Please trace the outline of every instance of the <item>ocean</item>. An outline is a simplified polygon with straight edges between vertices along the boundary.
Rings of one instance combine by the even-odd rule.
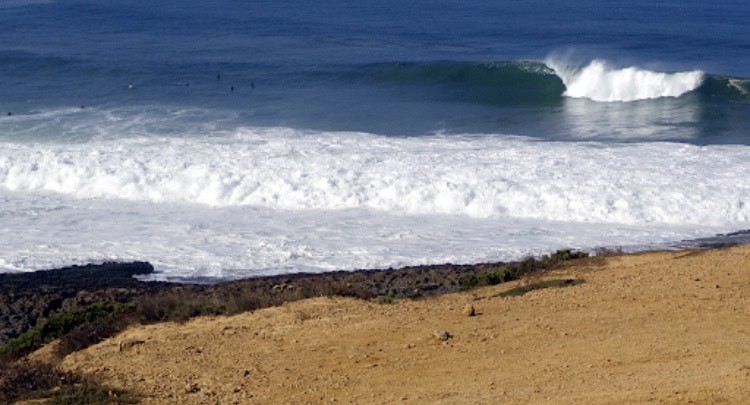
[[[750,3],[744,0],[523,1],[289,1],[189,0],[178,1],[0,0],[0,272],[22,272],[91,262],[145,260],[157,268],[151,279],[178,281],[218,281],[257,275],[512,260],[564,248],[637,250],[681,246],[686,241],[750,229]]]

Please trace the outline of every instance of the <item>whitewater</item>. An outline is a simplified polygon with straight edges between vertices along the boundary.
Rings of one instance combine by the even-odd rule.
[[[509,260],[561,248],[593,249],[603,247],[639,248],[735,230],[739,224],[750,222],[750,184],[736,181],[741,174],[750,172],[750,148],[659,143],[548,142],[526,138],[490,135],[387,137],[363,133],[314,133],[286,128],[242,129],[231,135],[186,138],[148,137],[68,143],[4,143],[0,156],[3,238],[0,265],[5,271],[23,271],[79,263],[113,260],[148,260],[156,265],[160,278],[174,280],[221,279],[282,272],[387,267],[420,264]]]
[[[0,272],[19,272],[104,261],[146,260],[156,267],[153,279],[208,282],[267,274],[512,260],[562,249],[622,248],[627,251],[692,245],[694,240],[750,229],[750,65],[746,1],[633,1],[625,5],[610,0],[548,3],[478,0],[470,3],[415,1],[342,2],[191,0],[181,2],[58,0],[11,0],[0,5],[0,231]]]
[[[584,98],[600,102],[627,102],[654,99],[665,97],[678,97],[696,89],[703,83],[705,74],[701,71],[693,71],[670,73],[656,72],[636,67],[617,68],[609,66],[605,60],[594,60],[582,68],[572,67],[553,59],[545,62],[562,80],[566,88],[563,95],[575,98]]]
[[[713,146],[709,147],[663,143],[610,145],[595,142],[581,143],[542,142],[521,138],[479,135],[461,136],[385,137],[359,133],[312,133],[283,129],[243,129],[231,137],[183,138],[141,138],[59,145],[6,143],[0,155],[0,183],[6,190],[26,192],[51,192],[82,199],[121,199],[144,202],[197,204],[212,207],[247,206],[284,210],[333,210],[364,208],[399,214],[462,215],[478,218],[513,218],[585,222],[702,224],[717,225],[750,220],[748,201],[750,184],[737,183],[738,176],[750,168],[746,148]]]

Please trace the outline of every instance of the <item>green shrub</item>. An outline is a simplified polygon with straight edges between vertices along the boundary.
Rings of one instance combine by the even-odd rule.
[[[506,265],[478,273],[471,273],[466,275],[461,279],[460,284],[462,289],[469,289],[481,286],[493,285],[512,280],[514,276],[514,270],[512,265]]]
[[[151,323],[168,321],[177,322],[184,322],[194,317],[209,315],[219,315],[225,313],[226,309],[225,304],[217,298],[189,290],[172,289],[153,294],[140,297],[135,301],[135,314],[137,321],[145,323]]]
[[[466,274],[460,281],[461,288],[465,290],[482,286],[493,285],[514,280],[526,275],[543,270],[551,269],[560,265],[567,261],[589,257],[588,253],[584,252],[573,251],[569,249],[564,249],[557,251],[550,255],[545,255],[539,258],[529,257],[521,261],[507,264],[499,267],[484,271]]]
[[[31,329],[5,344],[0,346],[0,358],[8,361],[19,358],[38,349],[47,343],[62,336],[80,326],[102,318],[110,317],[114,314],[121,313],[129,310],[133,307],[127,304],[107,303],[94,304],[59,313],[49,318],[40,325]]]

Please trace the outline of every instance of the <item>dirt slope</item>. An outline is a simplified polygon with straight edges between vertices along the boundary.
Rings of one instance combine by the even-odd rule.
[[[520,283],[514,283],[421,300],[384,304],[346,299],[313,299],[232,317],[202,318],[183,325],[165,324],[133,328],[116,337],[64,359],[63,367],[101,375],[108,384],[142,393],[145,403],[289,404],[346,403],[359,404],[404,403],[457,404],[498,403],[750,403],[750,246],[716,250],[641,254],[592,261],[554,273],[547,277],[586,280],[578,285],[532,291],[523,296],[503,298],[496,295]],[[477,316],[464,315],[465,305],[474,304]],[[434,335],[436,331],[447,331],[451,337],[444,341]]]

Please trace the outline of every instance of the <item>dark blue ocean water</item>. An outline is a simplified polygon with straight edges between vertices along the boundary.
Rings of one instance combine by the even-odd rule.
[[[257,274],[515,259],[560,248],[621,247],[632,250],[663,246],[750,228],[750,4],[746,0],[520,1],[293,1],[188,0],[178,1],[0,0],[0,271],[21,271],[105,260],[149,260],[163,279],[234,278]]]
[[[750,5],[745,1],[589,1],[548,2],[544,1],[377,1],[373,2],[303,1],[91,1],[69,0],[45,1],[4,0],[0,13],[0,77],[3,83],[0,111],[28,114],[51,108],[84,106],[108,108],[157,105],[192,106],[214,109],[217,117],[228,112],[233,118],[223,124],[361,131],[382,134],[417,135],[428,133],[505,133],[555,139],[593,138],[639,140],[674,140],[698,143],[746,143],[750,109],[747,82],[739,82],[738,89],[728,85],[727,78],[750,79]],[[703,86],[680,97],[608,106],[563,97],[564,86],[557,78],[499,67],[523,61],[542,62],[551,58],[580,69],[596,59],[606,61],[612,70],[633,66],[656,72],[704,71],[707,79]],[[639,129],[628,132],[624,121],[637,116]],[[587,119],[571,118],[571,111],[586,111]],[[3,136],[8,136],[7,125],[2,122]],[[57,136],[53,127],[45,136]],[[130,82],[136,91],[126,91]]]

